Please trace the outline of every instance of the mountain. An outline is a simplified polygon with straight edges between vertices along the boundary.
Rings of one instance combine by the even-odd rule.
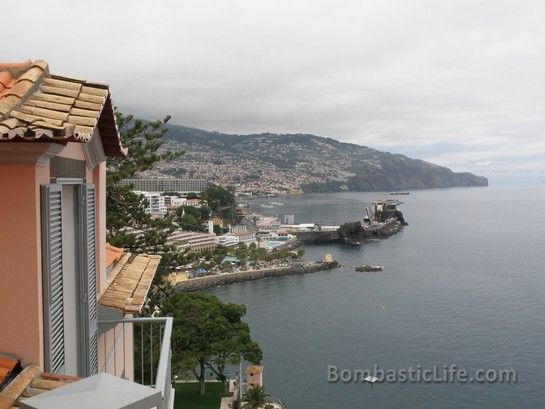
[[[171,124],[166,135],[165,149],[183,149],[187,153],[175,161],[163,164],[156,170],[146,176],[166,175],[207,179],[217,184],[235,186],[238,191],[259,191],[271,193],[300,192],[329,192],[343,190],[363,191],[370,190],[402,190],[416,188],[432,188],[462,186],[488,186],[488,179],[466,172],[456,173],[447,168],[421,160],[412,159],[402,155],[379,151],[367,147],[309,134],[273,134],[231,135]]]

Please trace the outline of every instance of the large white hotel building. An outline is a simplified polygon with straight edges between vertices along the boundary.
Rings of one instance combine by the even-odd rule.
[[[200,193],[208,187],[209,181],[202,179],[162,178],[132,178],[130,179],[125,179],[120,182],[123,185],[132,185],[134,191],[161,192],[168,192],[170,191],[182,193]]]

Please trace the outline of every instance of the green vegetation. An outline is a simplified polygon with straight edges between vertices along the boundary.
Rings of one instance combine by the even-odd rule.
[[[235,196],[233,191],[229,189],[226,189],[216,185],[211,185],[201,193],[202,199],[206,200],[214,216],[218,216],[228,223],[233,224],[238,224],[240,221],[240,217],[237,213],[237,206]]]
[[[205,393],[204,371],[212,371],[220,381],[219,388],[227,388],[227,380],[224,372],[227,365],[236,364],[243,360],[256,364],[262,360],[261,348],[251,339],[249,327],[242,319],[246,312],[246,306],[222,302],[214,296],[200,293],[174,293],[171,287],[161,285],[160,274],[169,272],[175,267],[193,257],[166,244],[167,237],[175,228],[174,221],[193,226],[198,222],[209,217],[210,210],[205,205],[200,209],[185,207],[180,213],[172,213],[161,219],[154,219],[145,212],[145,199],[133,193],[130,186],[119,186],[120,181],[151,169],[161,161],[172,160],[183,152],[160,152],[169,116],[160,121],[151,122],[135,120],[130,116],[115,112],[123,146],[129,148],[130,155],[119,158],[107,158],[107,239],[111,244],[125,248],[133,252],[145,252],[151,254],[161,254],[161,265],[142,315],[150,315],[158,310],[162,315],[175,317],[171,341],[173,353],[172,362],[174,374],[193,372],[199,381],[198,390],[201,395]],[[232,191],[213,186],[205,195],[205,200],[210,200],[215,213],[228,220],[237,221],[236,204]],[[192,398],[186,401],[184,391],[176,398],[177,404],[190,409],[191,402],[205,405],[198,408],[219,407],[218,394],[211,385],[212,393],[201,399]],[[140,345],[139,337],[135,336],[135,357],[139,357],[144,345]],[[151,379],[151,372],[137,375]],[[186,392],[190,392],[191,386],[182,385],[181,389],[189,388]],[[159,350],[158,339],[152,347]],[[219,254],[209,256],[219,258]]]
[[[173,373],[180,375],[191,371],[199,381],[201,395],[205,395],[205,374],[207,370],[212,371],[223,384],[226,392],[228,389],[228,382],[224,372],[226,365],[239,363],[242,359],[253,364],[259,364],[262,358],[262,352],[257,343],[252,340],[248,324],[241,320],[246,312],[246,306],[222,302],[212,294],[198,293],[175,293],[161,302],[160,308],[163,315],[174,317],[172,344],[172,363]]]
[[[141,172],[151,169],[161,161],[172,160],[183,154],[183,151],[161,153],[160,149],[164,141],[164,136],[167,131],[166,125],[170,118],[168,115],[164,120],[150,121],[135,120],[132,116],[116,112],[116,117],[122,144],[130,153],[125,157],[108,157],[107,162],[106,211],[107,237],[108,242],[115,246],[123,247],[134,252],[144,252],[150,254],[163,254],[159,271],[163,272],[176,251],[165,244],[169,233],[174,230],[173,215],[160,219],[155,219],[145,212],[146,200],[141,196],[133,193],[131,186],[122,186],[118,183],[124,179],[134,177]],[[127,231],[126,226],[135,229],[138,233]]]
[[[267,398],[271,396],[266,393],[264,387],[256,385],[250,389],[244,394],[242,399],[245,403],[243,404],[242,409],[274,409],[273,405],[267,403]]]
[[[180,228],[189,231],[198,231],[203,232],[207,230],[204,224],[209,220],[212,215],[222,218],[225,222],[233,224],[240,222],[240,218],[237,212],[237,206],[234,194],[231,190],[214,185],[211,185],[202,192],[200,196],[194,193],[187,194],[188,199],[201,199],[207,202],[199,208],[191,206],[183,206],[178,208],[174,213],[174,219]],[[214,231],[217,235],[223,233],[222,229],[217,226]]]
[[[216,382],[214,383],[207,383],[206,388],[207,393],[204,395],[200,395],[200,388],[198,383],[181,383],[175,385],[175,396],[174,409],[218,409],[220,406],[221,400],[223,393],[223,387],[222,383]]]
[[[182,196],[179,192],[171,191],[165,191],[161,193],[164,196],[171,196],[182,197]]]
[[[312,182],[301,185],[302,190],[306,193],[318,193],[333,192],[337,192],[342,190],[340,186],[344,183],[337,181],[326,180],[320,183],[318,182]]]
[[[191,206],[183,206],[176,209],[175,215],[175,219],[181,229],[189,231],[207,231],[203,224],[210,218],[210,210],[208,206],[203,205],[199,208]]]
[[[296,252],[285,249],[275,249],[269,252],[263,248],[258,248],[254,242],[248,246],[241,244],[235,247],[220,247],[210,250],[206,250],[199,252],[187,252],[179,255],[178,260],[179,265],[185,265],[193,262],[193,268],[203,268],[209,271],[220,267],[224,270],[228,270],[232,267],[230,262],[222,264],[223,259],[227,256],[233,256],[237,257],[239,266],[245,266],[249,264],[258,267],[275,262],[290,261],[301,259],[305,251],[301,249]]]

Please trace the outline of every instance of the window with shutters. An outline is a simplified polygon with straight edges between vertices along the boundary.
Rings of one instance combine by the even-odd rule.
[[[62,227],[62,187],[58,185],[45,185],[41,187],[42,235],[42,256],[44,315],[45,370],[49,372],[63,373],[65,368],[63,294],[63,267],[62,256],[63,252]]]
[[[50,184],[41,186],[42,214],[42,244],[43,278],[45,367],[46,371],[57,373],[69,372],[73,375],[88,376],[98,373],[98,332],[96,288],[97,271],[96,254],[95,190],[93,185],[79,183],[64,189],[65,193],[73,191],[75,201],[63,196],[63,184]],[[74,218],[66,217],[70,209],[66,206],[76,206]],[[77,254],[76,262],[66,254]],[[77,241],[76,249],[70,241]],[[73,282],[66,281],[75,276]],[[72,314],[75,307],[77,314]],[[68,237],[65,232],[71,232]]]
[[[84,205],[83,218],[83,253],[84,273],[83,277],[84,307],[83,322],[85,327],[84,332],[84,350],[83,352],[85,377],[98,373],[98,333],[97,300],[96,295],[97,291],[96,282],[97,278],[96,253],[95,245],[96,241],[95,202],[95,189],[93,185],[83,185],[83,201]]]

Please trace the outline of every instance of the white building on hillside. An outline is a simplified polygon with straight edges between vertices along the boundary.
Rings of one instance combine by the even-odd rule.
[[[260,216],[257,220],[256,225],[258,229],[263,230],[275,230],[279,228],[280,228],[281,224],[278,218],[270,216]]]
[[[256,234],[252,232],[245,230],[247,231],[239,231],[232,233],[235,237],[238,237],[239,241],[239,243],[243,243],[247,245],[249,245],[256,242]]]
[[[146,208],[146,212],[153,215],[162,216],[166,215],[167,209],[165,203],[164,197],[159,193],[150,192],[144,191],[135,191],[134,193],[144,196],[147,200],[148,203]]]
[[[229,225],[229,232],[232,233],[243,232],[247,232],[248,230],[246,225],[238,225],[232,226],[234,225]]]
[[[130,179],[125,179],[120,182],[121,185],[132,186],[135,190],[157,192],[168,192],[173,191],[183,193],[199,193],[207,188],[209,184],[208,180],[200,179],[165,178],[145,178],[139,179],[134,178]]]
[[[187,200],[187,199],[183,197],[173,196],[164,196],[165,205],[167,208],[174,209],[178,207],[183,206]]]
[[[176,246],[179,250],[186,249],[196,251],[212,249],[218,246],[218,239],[216,235],[202,232],[185,231],[180,228],[169,235],[167,243],[168,244]]]
[[[225,234],[218,237],[218,244],[223,246],[226,247],[231,247],[235,246],[239,244],[239,237],[230,233],[226,234]]]

